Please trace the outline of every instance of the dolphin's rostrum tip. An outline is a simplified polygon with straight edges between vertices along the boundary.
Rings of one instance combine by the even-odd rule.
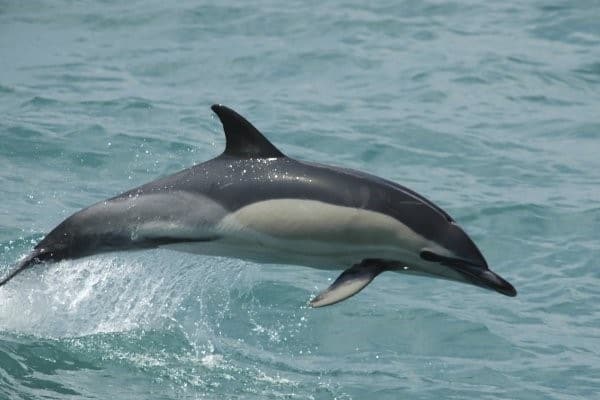
[[[513,285],[509,282],[500,276],[489,269],[484,269],[486,270],[479,271],[479,273],[475,275],[476,279],[475,283],[493,290],[509,297],[517,297],[517,292]]]

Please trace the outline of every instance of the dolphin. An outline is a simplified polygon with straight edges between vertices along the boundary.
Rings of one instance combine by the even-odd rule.
[[[359,292],[385,270],[440,278],[472,284],[510,296],[516,296],[516,290],[511,284],[490,270],[480,250],[452,217],[432,202],[413,191],[396,183],[356,170],[296,160],[286,156],[246,119],[231,109],[222,105],[212,105],[223,126],[226,139],[225,151],[215,158],[169,176],[161,178],[85,208],[68,217],[39,242],[0,283],[5,284],[23,270],[36,264],[84,257],[104,252],[164,248],[199,254],[232,257],[262,263],[288,264],[343,271],[333,283],[309,302],[312,307],[322,307],[342,301]]]

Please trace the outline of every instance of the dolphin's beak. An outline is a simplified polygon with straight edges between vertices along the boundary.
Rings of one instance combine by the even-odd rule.
[[[433,262],[438,262],[452,269],[460,274],[469,282],[477,286],[496,291],[507,296],[514,297],[517,295],[516,289],[507,281],[489,269],[485,261],[481,255],[479,261],[475,261],[444,256],[432,252],[428,250],[423,250],[420,255],[422,259]]]
[[[460,273],[472,283],[478,286],[496,291],[507,296],[514,297],[517,295],[516,289],[507,281],[486,267],[482,267],[467,265],[452,265],[453,269]]]

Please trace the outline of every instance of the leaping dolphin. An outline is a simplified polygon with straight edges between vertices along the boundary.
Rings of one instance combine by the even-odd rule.
[[[284,155],[241,115],[222,105],[213,105],[212,109],[222,122],[226,138],[225,151],[216,158],[144,185],[76,212],[57,226],[0,282],[0,287],[25,269],[38,263],[71,259],[112,251],[156,248],[160,247],[194,253],[238,258],[263,263],[276,263],[345,270],[330,286],[310,301],[311,306],[320,307],[337,303],[359,292],[383,271],[394,271],[435,277],[469,283],[510,296],[516,296],[516,291],[511,284],[490,270],[482,254],[470,238],[446,212],[419,194],[393,182],[360,171],[295,160]]]

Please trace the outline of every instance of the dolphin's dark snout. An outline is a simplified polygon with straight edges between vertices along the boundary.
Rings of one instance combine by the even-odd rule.
[[[492,271],[490,270],[486,270],[481,273],[480,279],[489,287],[495,290],[500,293],[512,297],[516,297],[517,293],[516,289],[507,281]]]
[[[486,268],[485,269],[472,266],[455,266],[454,268],[468,279],[472,283],[483,288],[490,289],[510,297],[515,297],[517,293],[516,289],[507,281],[492,271]]]
[[[428,250],[425,250],[420,253],[421,258],[427,261],[440,263],[454,270],[464,277],[465,280],[477,286],[496,291],[500,293],[514,298],[517,294],[516,289],[507,281],[489,269],[485,263],[480,264],[474,263],[469,260],[439,255]]]

